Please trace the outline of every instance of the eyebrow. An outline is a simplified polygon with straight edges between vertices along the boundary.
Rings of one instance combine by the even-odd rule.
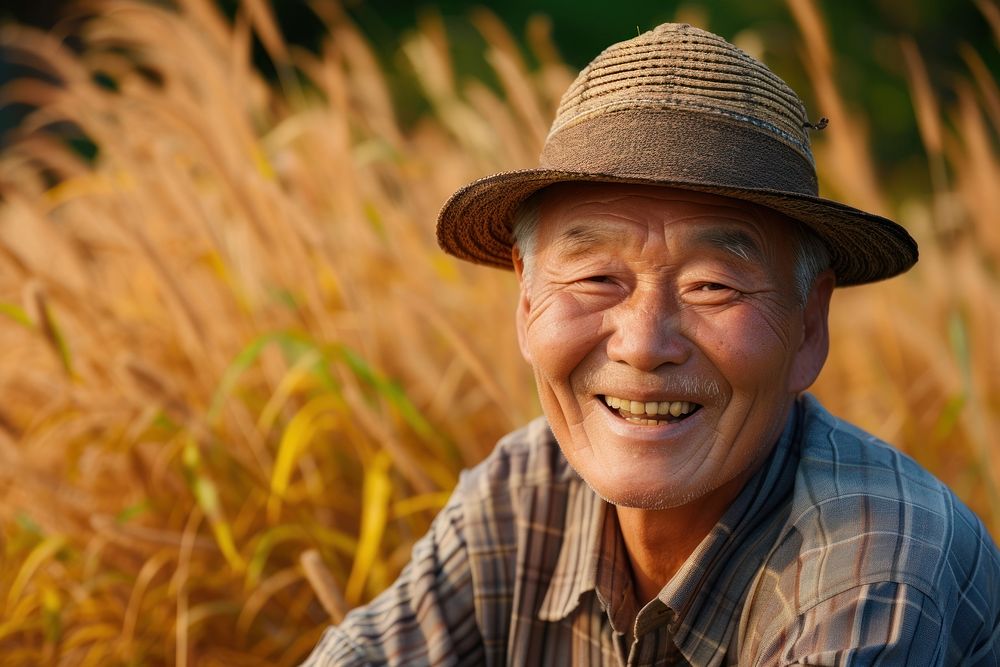
[[[745,231],[737,229],[707,228],[697,232],[694,238],[696,242],[705,244],[727,252],[747,262],[763,262],[763,252],[754,238]]]
[[[693,237],[693,241],[728,253],[748,263],[763,263],[764,254],[756,240],[748,233],[740,229],[715,227],[698,230]],[[579,224],[567,228],[554,240],[559,248],[559,254],[568,259],[574,259],[589,254],[596,247],[621,244],[621,234],[605,226]]]
[[[595,247],[613,244],[621,239],[621,234],[611,229],[604,227],[585,225],[574,225],[561,233],[555,241],[559,248],[559,254],[569,259],[573,259],[587,254]]]

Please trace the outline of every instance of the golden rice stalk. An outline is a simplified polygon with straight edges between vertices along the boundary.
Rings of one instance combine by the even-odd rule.
[[[992,29],[997,46],[1000,47],[1000,7],[988,0],[975,0],[977,7],[984,16]]]
[[[941,113],[932,89],[931,83],[922,58],[913,40],[904,38],[900,42],[907,69],[909,85],[913,95],[913,103],[920,135],[928,154],[931,182],[934,193],[935,215],[933,219],[937,233],[954,234],[959,223],[947,194],[949,187],[944,152],[944,132]]]
[[[499,77],[509,104],[516,111],[521,129],[525,137],[527,154],[533,159],[541,150],[543,141],[548,129],[547,115],[543,109],[538,95],[533,86],[525,64],[515,40],[497,16],[485,8],[478,8],[471,13],[471,20],[491,47],[485,56]]]
[[[1000,88],[996,79],[990,72],[980,55],[966,43],[960,46],[961,56],[972,73],[985,103],[987,116],[993,125],[995,132],[1000,133]]]
[[[887,208],[868,149],[868,130],[860,115],[851,111],[838,91],[833,72],[834,61],[826,28],[813,0],[787,0],[787,4],[804,38],[804,59],[814,90],[818,107],[815,113],[829,119],[829,126],[821,133],[814,133],[814,149],[820,162],[819,168],[826,174],[824,181],[834,187],[837,199],[876,213],[887,213]]]
[[[378,559],[378,552],[386,525],[392,490],[392,485],[389,475],[390,457],[383,452],[379,452],[369,464],[365,472],[363,488],[364,498],[358,547],[352,568],[345,587],[345,599],[349,605],[357,605],[361,599],[364,587]]]
[[[303,553],[299,560],[305,575],[321,604],[333,623],[340,623],[350,608],[333,576],[323,562],[318,550],[312,549]]]

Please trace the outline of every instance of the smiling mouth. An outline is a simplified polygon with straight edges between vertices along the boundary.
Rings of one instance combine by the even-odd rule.
[[[676,423],[684,420],[699,410],[702,406],[696,403],[685,401],[640,401],[620,398],[607,395],[598,396],[610,410],[621,418],[633,424],[654,426],[666,423]]]

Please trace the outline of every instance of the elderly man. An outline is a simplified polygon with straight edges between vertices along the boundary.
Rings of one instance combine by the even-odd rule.
[[[464,187],[443,207],[437,232],[443,249],[466,260],[514,269],[521,285],[516,328],[524,358],[532,365],[545,416],[504,438],[485,462],[467,473],[394,586],[325,635],[309,664],[780,665],[1000,665],[1000,556],[982,524],[947,488],[903,454],[830,414],[805,392],[828,355],[828,305],[833,287],[882,280],[907,270],[917,259],[916,244],[902,228],[888,220],[818,197],[808,133],[813,128],[793,91],[761,64],[715,35],[684,25],[665,25],[600,53],[565,94],[537,169],[493,175]]]

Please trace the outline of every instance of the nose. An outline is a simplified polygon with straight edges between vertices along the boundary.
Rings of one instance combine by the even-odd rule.
[[[607,346],[608,357],[611,361],[625,363],[638,370],[650,372],[665,364],[681,365],[690,357],[692,344],[683,331],[681,312],[674,299],[666,295],[662,288],[648,286],[632,293],[628,299],[621,303],[610,313],[612,329]]]

